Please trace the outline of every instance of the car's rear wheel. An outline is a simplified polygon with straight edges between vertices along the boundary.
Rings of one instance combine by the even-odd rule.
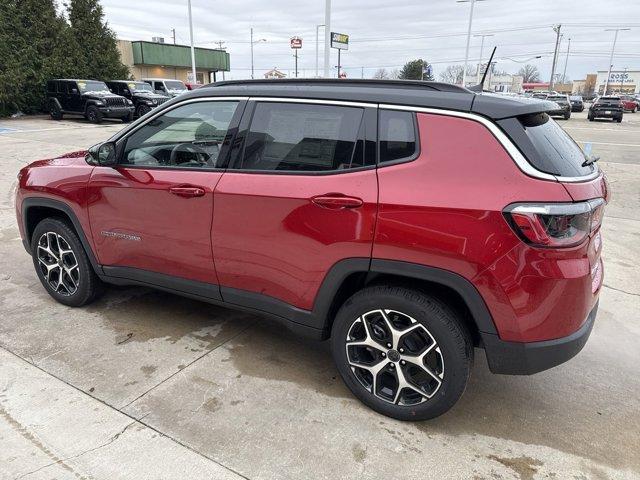
[[[75,307],[84,305],[94,300],[103,290],[103,285],[95,273],[87,255],[75,231],[65,222],[56,218],[47,218],[38,223],[32,234],[31,247],[33,263],[40,281],[50,295],[57,301],[66,305]]]
[[[103,118],[102,114],[97,107],[96,107],[92,105],[87,108],[86,114],[86,118],[92,123],[97,123],[97,124],[101,123]]]
[[[51,100],[50,104],[49,111],[51,119],[56,120],[61,120],[63,119],[63,115],[61,110],[60,107],[57,102]]]
[[[401,420],[423,420],[433,418],[446,412],[458,401],[466,386],[473,359],[473,346],[469,333],[457,316],[445,303],[436,298],[414,289],[395,286],[373,286],[358,292],[345,302],[338,312],[332,328],[332,353],[341,376],[352,392],[364,403],[379,413]]]

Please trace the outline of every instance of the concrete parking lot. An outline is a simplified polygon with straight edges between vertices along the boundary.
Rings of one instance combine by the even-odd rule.
[[[471,381],[461,401],[448,414],[429,422],[403,423],[378,415],[355,399],[340,380],[326,345],[296,338],[263,318],[141,288],[110,288],[104,297],[88,308],[71,309],[53,301],[41,286],[18,236],[13,201],[17,170],[31,161],[89,147],[123,127],[116,122],[95,126],[80,120],[51,121],[42,116],[0,121],[0,478],[260,479],[345,478],[398,479],[640,479],[640,139],[640,113],[625,115],[623,123],[587,122],[586,111],[560,123],[578,142],[591,142],[614,192],[604,223],[605,280],[597,322],[587,347],[569,363],[530,377],[495,376],[489,373],[483,354],[478,350]]]

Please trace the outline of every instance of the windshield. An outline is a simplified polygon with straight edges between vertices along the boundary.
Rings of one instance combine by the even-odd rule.
[[[548,100],[556,102],[559,101],[565,101],[568,99],[564,96],[550,96],[546,98]]]
[[[128,88],[132,91],[142,92],[141,91],[153,92],[153,90],[151,86],[147,83],[143,82],[132,82],[127,84]]]
[[[165,81],[166,88],[170,90],[187,90],[186,86],[181,82],[179,81]]]
[[[111,93],[107,86],[104,82],[94,81],[77,81],[78,87],[81,93],[90,92],[98,92]]]

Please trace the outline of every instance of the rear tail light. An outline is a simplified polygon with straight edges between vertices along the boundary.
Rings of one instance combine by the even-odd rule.
[[[598,229],[602,221],[604,210],[604,199],[596,199],[583,202],[573,203],[525,203],[510,205],[504,211],[505,217],[518,236],[525,242],[538,247],[558,248],[575,246],[580,244],[593,232]]]

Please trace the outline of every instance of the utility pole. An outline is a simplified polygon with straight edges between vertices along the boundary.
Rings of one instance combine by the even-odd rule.
[[[171,29],[173,41],[174,46],[176,43],[176,31],[174,27],[173,29]]]
[[[556,42],[555,46],[553,59],[552,64],[551,75],[549,85],[549,91],[553,91],[554,83],[554,79],[559,47],[560,41],[561,24],[556,25],[552,28],[556,33]]]
[[[315,66],[315,78],[319,78],[319,28],[326,26],[323,24],[318,24],[320,25],[316,25],[316,39]]]
[[[195,54],[193,35],[192,11],[191,6],[191,0],[188,0],[188,15],[189,19],[190,37],[191,60],[192,72],[193,79],[191,80],[195,83],[197,83],[196,71]]]
[[[324,77],[329,79],[330,75],[330,55],[331,33],[331,0],[325,0],[325,34],[324,57]]]
[[[631,28],[618,28],[614,29],[606,29],[605,31],[615,31],[613,44],[612,46],[607,77],[605,82],[604,91],[604,95],[608,94],[609,81],[613,64],[614,53],[617,40],[618,32],[621,31],[627,31]]]
[[[295,61],[295,78],[298,78],[298,49],[295,49],[294,53]]]
[[[562,81],[563,84],[566,83],[566,74],[568,61],[570,49],[571,38],[569,37],[568,39],[568,43],[566,55],[564,68],[563,72]]]
[[[337,72],[337,76],[338,80],[340,78],[341,60],[341,49],[338,49],[338,59]]]
[[[364,67],[361,67],[361,79],[364,79]]]
[[[218,45],[219,50],[221,50],[226,51],[226,47],[223,47],[224,41],[218,41],[213,43],[219,44]],[[222,70],[222,76],[223,82],[225,79],[225,72],[226,71]]]
[[[482,59],[484,42],[485,37],[490,37],[495,35],[493,34],[477,34],[479,35],[474,35],[474,37],[481,37],[481,43],[479,59],[477,71],[477,75],[476,84],[480,84],[480,72],[482,63]]]

